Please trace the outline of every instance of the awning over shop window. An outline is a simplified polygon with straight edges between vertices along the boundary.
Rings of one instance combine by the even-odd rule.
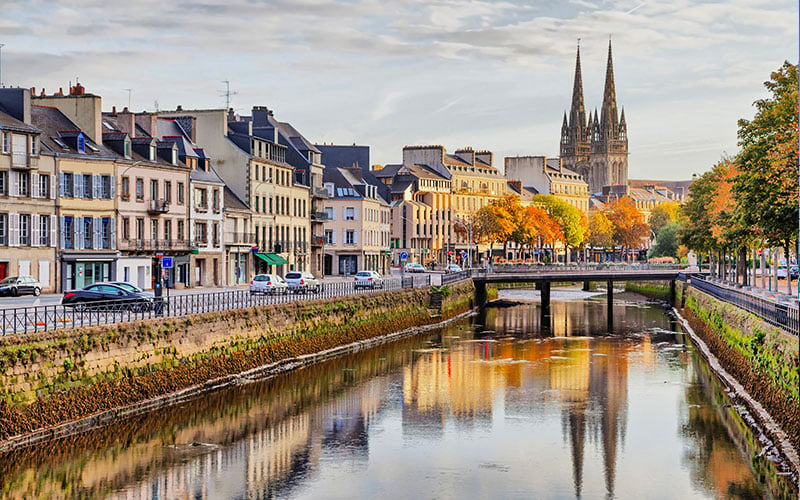
[[[255,253],[256,256],[264,261],[269,265],[275,265],[288,264],[288,261],[284,258],[277,254],[271,253]]]

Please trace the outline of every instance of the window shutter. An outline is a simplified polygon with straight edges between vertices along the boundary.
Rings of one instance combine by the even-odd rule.
[[[110,249],[115,250],[116,248],[116,239],[115,224],[115,220],[112,216],[109,223],[109,243]],[[113,181],[112,183],[112,191],[113,189]]]
[[[92,222],[93,238],[93,248],[98,249],[102,247],[102,229],[101,218],[95,217]]]
[[[60,244],[59,248],[64,249],[65,247],[66,241],[65,232],[66,231],[63,230],[59,231],[60,237]],[[65,226],[65,218],[66,217],[62,216],[59,218],[60,222],[59,228],[64,228]]]
[[[359,216],[358,211],[359,213],[358,207],[353,207],[354,220],[359,220]]]
[[[62,197],[66,195],[66,187],[65,174],[63,173],[59,173],[59,180],[58,184],[59,192],[59,196],[63,196]]]
[[[110,197],[111,199],[115,199],[115,176],[111,175],[113,176],[110,176]],[[113,218],[112,221],[113,223]]]
[[[32,173],[30,176],[30,196],[33,198],[40,198],[39,187],[40,181],[39,183],[40,176],[36,173]]]
[[[74,233],[73,240],[73,249],[83,249],[83,217],[73,217],[73,229]]]
[[[19,172],[14,170],[10,170],[10,181],[11,179],[10,186],[11,190],[10,191],[10,196],[15,197],[19,196]]]
[[[41,238],[40,233],[40,216],[37,214],[32,214],[30,217],[31,222],[29,227],[30,233],[29,238],[30,242],[30,246],[35,247],[41,246],[40,245]]]
[[[72,174],[73,182],[73,190],[72,197],[79,198],[83,198],[83,180],[82,176],[77,174]]]
[[[9,246],[15,247],[19,245],[19,214],[11,213],[9,216]]]
[[[331,234],[331,243],[332,245],[336,245],[336,237],[337,233],[334,229]]]
[[[93,189],[92,194],[92,198],[96,199],[101,198],[101,189],[102,177],[99,175],[92,175],[92,187]]]
[[[359,231],[355,230],[353,232],[353,243],[357,245],[358,243],[358,232]]]
[[[57,217],[54,215],[50,215],[50,246],[55,248],[56,244],[57,234],[59,234],[57,221]],[[62,247],[63,249],[63,242]],[[62,236],[63,239],[63,233]]]
[[[55,199],[56,197],[56,186],[55,177],[54,175],[50,175],[50,199]]]
[[[332,220],[336,220],[336,209],[334,206],[332,209]]]

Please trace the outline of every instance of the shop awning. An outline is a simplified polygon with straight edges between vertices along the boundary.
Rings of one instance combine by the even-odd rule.
[[[288,261],[284,258],[277,254],[271,253],[256,253],[255,255],[264,261],[269,265],[275,265],[288,264]]]

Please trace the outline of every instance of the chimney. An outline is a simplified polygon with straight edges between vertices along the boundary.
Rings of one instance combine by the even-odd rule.
[[[123,111],[117,114],[117,123],[119,127],[122,131],[126,133],[132,138],[136,137],[136,130],[135,115],[129,111],[127,107],[123,107]]]
[[[30,90],[30,94],[33,98],[36,94],[36,90],[35,87],[31,87]]]
[[[144,129],[147,134],[151,137],[157,137],[157,121],[158,119],[156,113],[148,113],[140,113],[135,115],[135,124],[137,124]]]
[[[483,151],[479,151],[475,153],[475,158],[482,161],[490,166],[493,166],[493,152],[485,150]]]
[[[70,86],[69,96],[64,96],[63,88],[53,95],[41,95],[32,99],[36,104],[58,108],[66,116],[95,143],[102,145],[102,102],[99,96],[87,94],[81,85]]]
[[[182,105],[178,105],[176,109],[176,111],[183,111],[182,109]]]
[[[40,96],[44,96],[46,95],[45,88],[43,87],[41,91]]]
[[[455,155],[457,156],[470,165],[474,166],[476,156],[475,151],[471,148],[463,148],[455,151]]]
[[[62,86],[60,87],[58,92],[53,95],[58,96],[60,97],[64,95]]]
[[[117,106],[112,106],[112,114],[115,115],[117,114],[116,107]]]

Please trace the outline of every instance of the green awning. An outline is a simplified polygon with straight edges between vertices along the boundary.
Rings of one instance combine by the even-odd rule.
[[[271,253],[256,253],[255,255],[264,261],[269,265],[275,265],[288,264],[288,261],[284,258],[277,254]]]

